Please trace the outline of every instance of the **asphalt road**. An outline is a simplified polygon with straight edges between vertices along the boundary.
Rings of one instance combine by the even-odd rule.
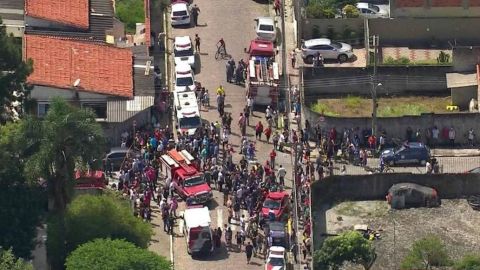
[[[240,145],[240,130],[236,124],[238,117],[245,105],[245,88],[226,82],[225,67],[225,60],[216,61],[214,57],[216,50],[216,44],[221,37],[226,41],[227,53],[233,57],[237,63],[242,58],[247,60],[247,55],[244,50],[255,36],[254,27],[254,21],[256,17],[268,15],[269,6],[250,0],[246,1],[230,0],[195,0],[194,4],[197,4],[200,10],[199,22],[200,26],[188,28],[176,28],[172,29],[170,38],[177,36],[189,35],[193,40],[196,33],[201,37],[200,67],[196,69],[196,80],[209,90],[212,108],[208,110],[203,108],[201,112],[202,118],[209,121],[221,121],[215,107],[215,91],[220,84],[224,86],[226,91],[225,111],[231,113],[233,117],[231,143],[235,146]],[[179,225],[176,229],[176,235],[173,239],[173,253],[175,265],[175,269],[221,270],[226,269],[264,269],[264,258],[253,258],[251,263],[247,266],[244,248],[241,252],[235,251],[228,252],[222,242],[222,248],[216,250],[212,255],[201,258],[193,258],[187,254],[185,239],[182,234],[182,229]],[[214,190],[214,201],[209,205],[212,222],[212,227],[217,227],[227,223],[227,209],[223,205],[223,196]],[[264,142],[257,142],[257,160],[263,164],[273,146]],[[256,122],[261,121],[265,124],[264,112],[256,112],[250,119],[251,127],[246,130],[251,140],[255,140],[253,128]],[[277,153],[277,164],[283,164],[289,174],[291,173],[291,159],[288,153]],[[182,202],[179,207],[180,211],[186,207]],[[231,229],[236,230],[237,226],[233,224]],[[235,155],[234,160],[239,160],[239,156]],[[162,230],[160,226],[154,230]]]

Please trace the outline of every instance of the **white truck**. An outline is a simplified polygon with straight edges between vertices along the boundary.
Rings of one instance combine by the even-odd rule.
[[[192,255],[197,254],[201,254],[210,253],[214,251],[213,235],[210,227],[211,223],[211,219],[209,213],[208,207],[196,206],[190,206],[184,211],[183,218],[184,223],[183,230],[187,245],[187,252]]]

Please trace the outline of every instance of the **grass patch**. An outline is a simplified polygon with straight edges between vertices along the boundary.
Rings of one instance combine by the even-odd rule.
[[[354,217],[360,217],[364,218],[371,217],[380,217],[385,216],[388,212],[389,208],[388,204],[384,201],[375,201],[363,202],[345,201],[347,202],[342,202],[336,205],[335,208],[336,213],[339,215]]]
[[[420,114],[429,112],[428,108],[422,105],[418,104],[398,104],[400,105],[392,106],[385,106],[378,109],[377,115],[380,117],[392,117],[410,115],[422,115]]]
[[[328,116],[339,116],[339,114],[333,111],[327,104],[323,103],[321,103],[317,101],[317,102],[310,105],[310,108],[315,112]]]
[[[356,96],[348,95],[345,100],[346,106],[347,108],[352,109],[357,109],[361,106],[363,98]]]
[[[145,23],[144,4],[144,0],[116,0],[116,14],[117,18],[125,24],[125,28],[127,33],[135,33],[136,23]]]

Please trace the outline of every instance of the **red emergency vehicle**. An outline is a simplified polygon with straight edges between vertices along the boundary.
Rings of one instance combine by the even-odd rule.
[[[270,105],[275,108],[277,106],[279,93],[279,67],[275,60],[276,53],[272,41],[252,40],[249,48],[247,52],[249,53],[249,59],[247,69],[247,95],[253,98],[255,105]]]
[[[203,204],[211,200],[213,196],[211,188],[205,181],[203,175],[200,171],[198,162],[187,150],[178,151],[174,149],[169,151],[161,157],[162,171],[166,176],[171,178],[176,184],[176,192],[185,200],[189,199],[192,204]]]
[[[108,181],[103,171],[80,171],[76,170],[74,175],[75,183],[75,190],[77,191],[82,190],[82,192],[88,192],[93,190],[97,190],[97,191],[105,189],[108,184]]]

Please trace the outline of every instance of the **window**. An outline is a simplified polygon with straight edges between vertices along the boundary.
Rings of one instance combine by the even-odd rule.
[[[96,114],[97,118],[104,119],[108,118],[107,117],[107,104],[105,103],[82,103],[82,108],[88,108],[90,109]]]
[[[38,105],[37,112],[37,116],[40,117],[44,117],[46,114],[49,108],[49,105],[51,104],[45,103],[39,103]]]
[[[320,50],[326,50],[324,51],[329,50],[333,50],[333,48],[331,46],[327,45],[321,45],[319,49]]]
[[[266,31],[273,32],[274,30],[274,29],[273,25],[260,25],[259,28],[260,31]]]

